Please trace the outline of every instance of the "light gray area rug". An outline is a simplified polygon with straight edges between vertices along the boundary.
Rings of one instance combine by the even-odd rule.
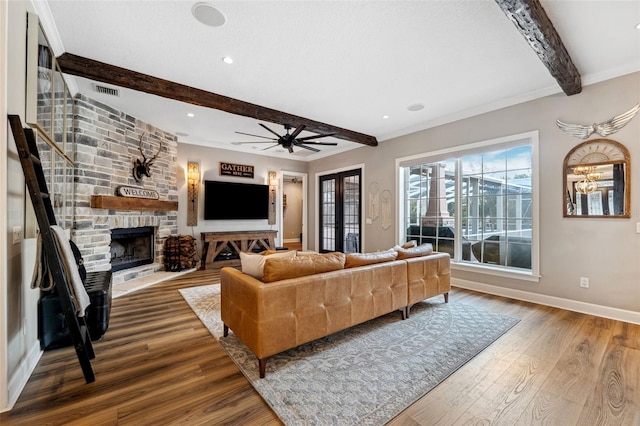
[[[517,319],[453,301],[444,305],[442,296],[414,305],[409,319],[402,321],[399,313],[393,313],[279,354],[268,359],[265,379],[259,379],[257,359],[234,334],[224,337],[219,312],[219,284],[180,290],[186,301],[255,388],[286,425],[383,425],[428,392],[519,322]]]

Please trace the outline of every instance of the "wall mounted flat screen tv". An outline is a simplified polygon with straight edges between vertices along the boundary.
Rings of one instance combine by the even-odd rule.
[[[232,182],[216,181],[204,181],[204,220],[229,220],[252,219],[268,219],[269,203],[269,189],[268,185],[255,184],[248,184]]]

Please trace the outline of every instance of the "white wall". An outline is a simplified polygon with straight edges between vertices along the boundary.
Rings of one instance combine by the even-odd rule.
[[[179,234],[193,235],[198,243],[199,254],[201,254],[202,246],[200,240],[200,232],[256,230],[278,230],[281,218],[277,217],[276,224],[269,225],[267,220],[238,220],[230,221],[204,220],[204,186],[200,185],[198,201],[198,225],[193,227],[186,226],[187,210],[190,202],[188,199],[186,177],[186,168],[189,161],[200,163],[201,181],[210,180],[219,180],[243,183],[268,184],[268,171],[275,171],[280,178],[282,170],[305,173],[307,168],[307,162],[250,154],[183,143],[178,143],[177,179],[179,207],[178,216],[178,230]],[[237,177],[223,176],[219,175],[220,162],[248,165],[254,166],[254,179]],[[282,191],[278,188],[276,211],[279,212],[282,200],[281,196]],[[276,245],[281,245],[282,236],[278,235],[276,241]],[[224,202],[233,202],[233,200],[224,200]]]
[[[585,87],[582,93],[569,97],[563,94],[550,96],[433,128],[383,142],[377,147],[364,147],[341,155],[318,160],[310,164],[309,174],[365,162],[367,174],[362,188],[368,188],[371,182],[380,182],[380,190],[389,189],[396,196],[394,162],[397,158],[539,129],[540,167],[540,221],[541,277],[538,283],[503,278],[477,273],[454,271],[453,276],[460,283],[479,283],[489,290],[505,289],[545,296],[544,300],[555,298],[579,302],[581,307],[590,304],[616,309],[639,313],[640,309],[640,234],[636,234],[636,223],[640,221],[640,187],[638,180],[640,153],[640,115],[610,138],[622,143],[629,149],[631,156],[631,219],[563,218],[563,159],[571,149],[582,141],[560,131],[554,122],[558,119],[573,123],[601,122],[628,110],[640,101],[640,73],[636,73]],[[379,219],[364,227],[365,251],[385,249],[398,242],[394,226],[387,230],[381,230]],[[310,230],[314,229],[315,194],[311,185],[309,197],[309,216]],[[579,289],[579,277],[590,277],[590,289]],[[392,223],[396,224],[395,211]]]

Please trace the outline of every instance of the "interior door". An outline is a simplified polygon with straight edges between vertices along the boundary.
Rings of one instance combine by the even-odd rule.
[[[360,221],[361,213],[361,170],[358,169],[320,176],[319,225],[320,242],[319,247],[320,252],[340,251],[346,253],[360,252],[360,245],[361,225]]]

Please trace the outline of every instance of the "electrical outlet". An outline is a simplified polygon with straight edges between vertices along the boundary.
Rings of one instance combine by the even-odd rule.
[[[587,277],[580,277],[580,287],[583,288],[589,288],[589,278]]]
[[[18,225],[13,227],[13,244],[18,244],[21,242],[22,238],[22,227]]]

